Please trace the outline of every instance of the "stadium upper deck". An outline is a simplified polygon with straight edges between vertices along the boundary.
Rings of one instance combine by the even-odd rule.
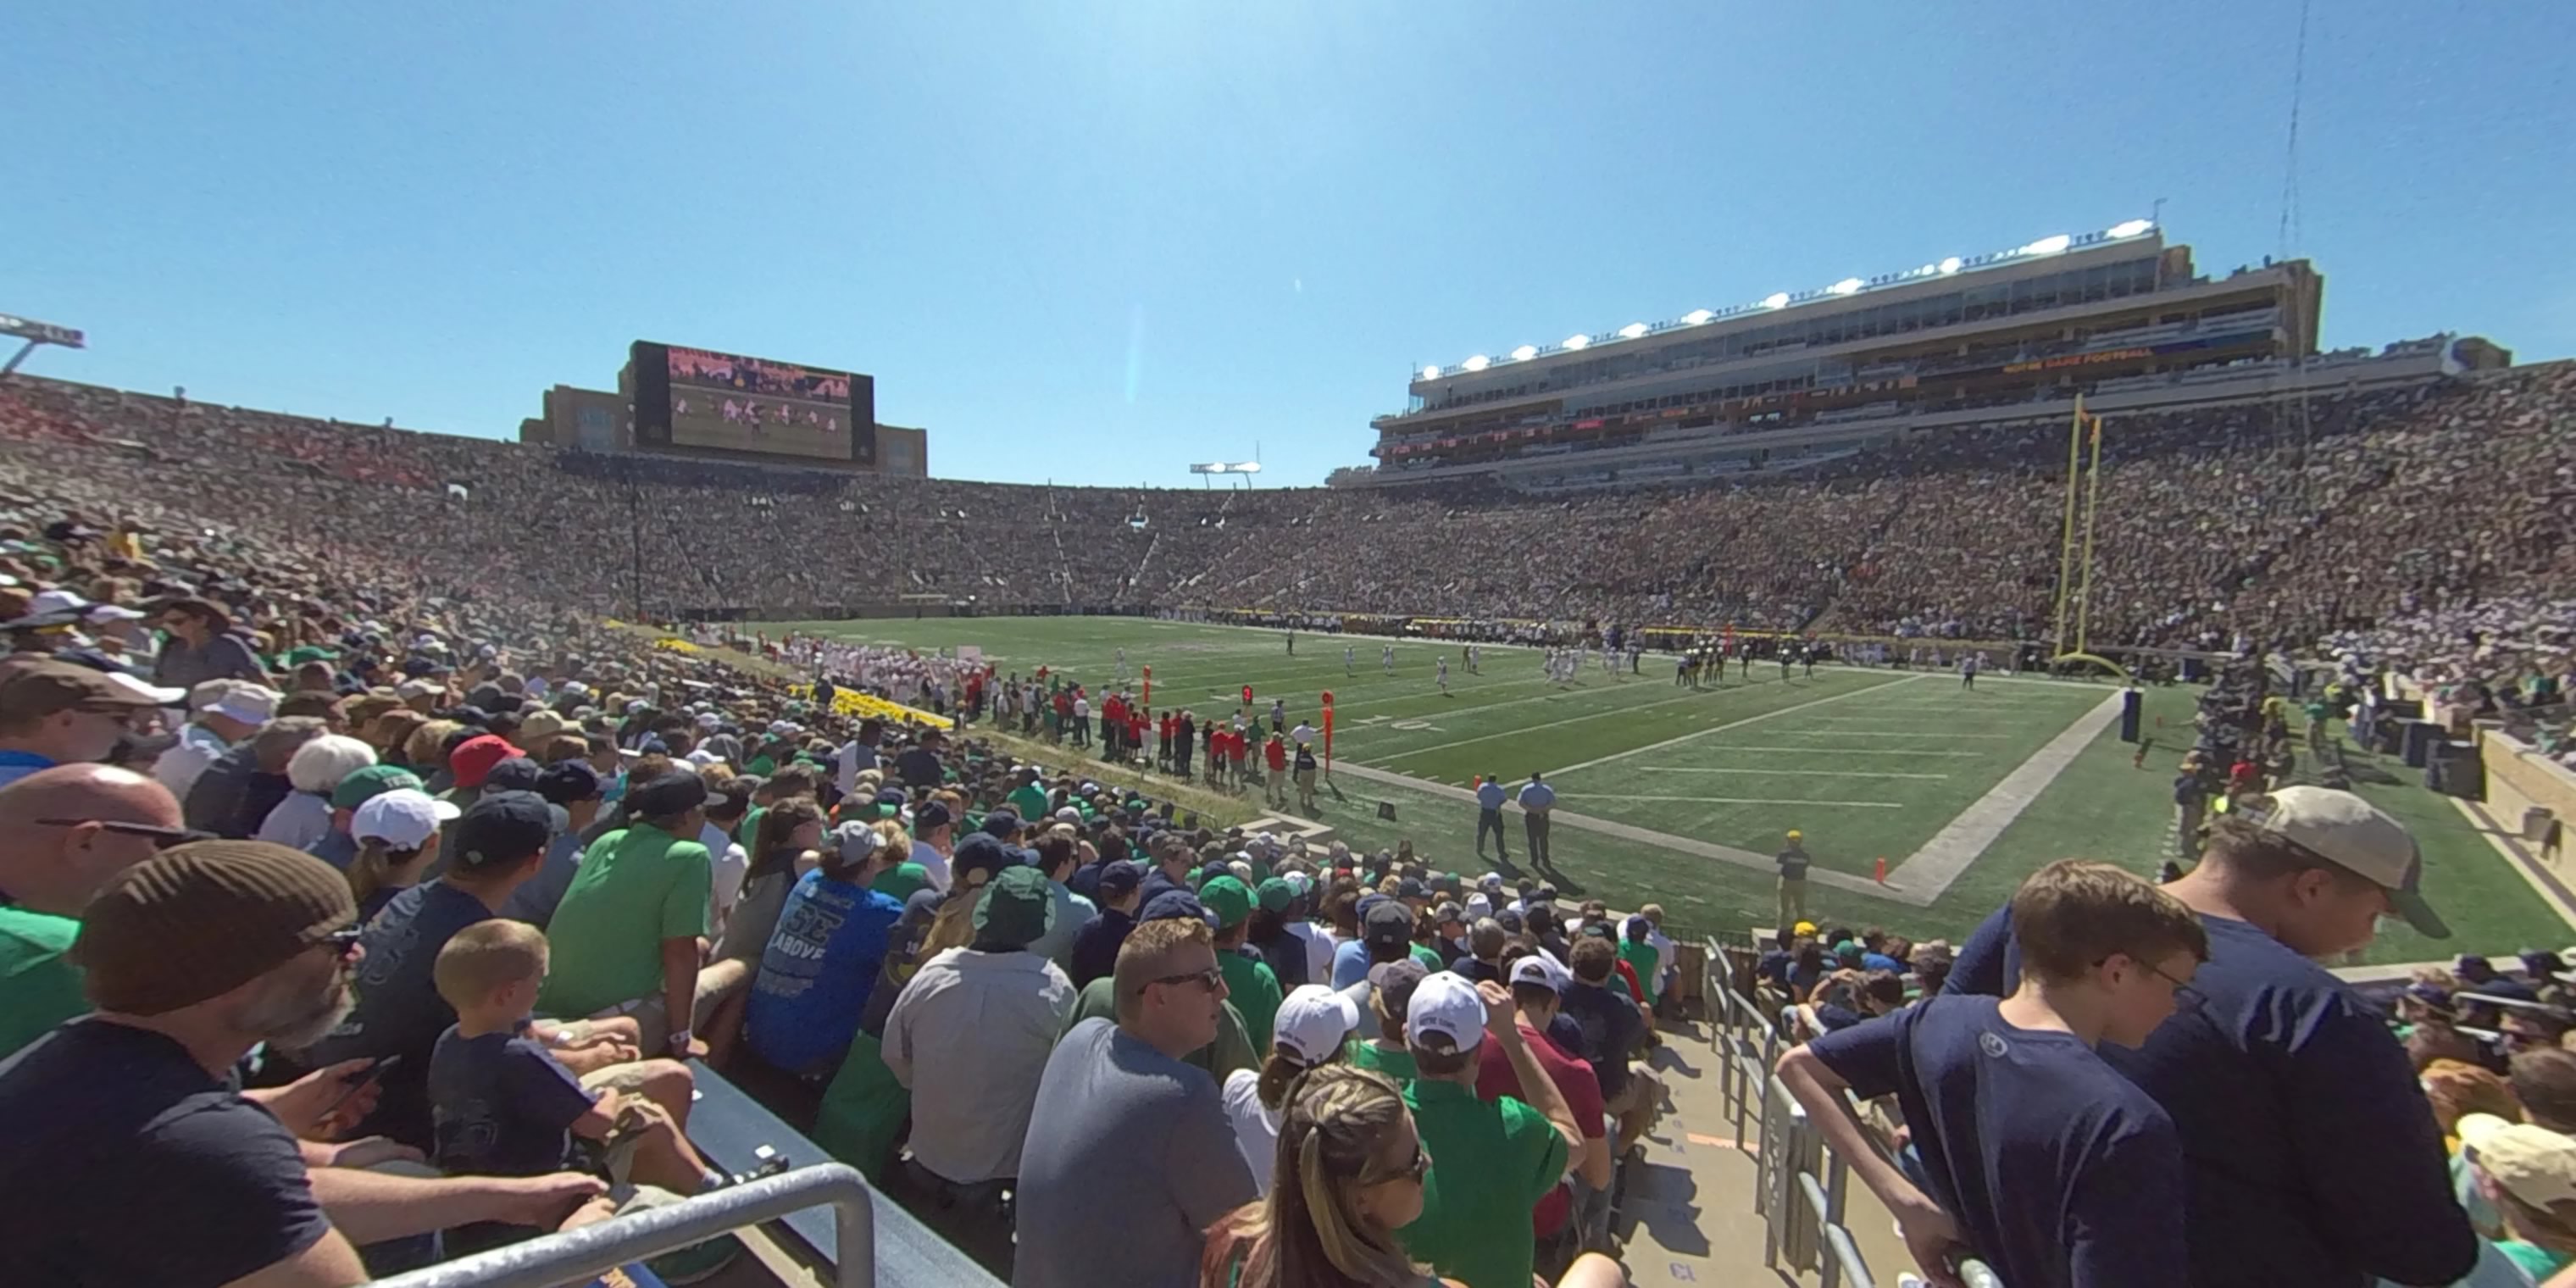
[[[1411,384],[1410,409],[1377,418],[1377,481],[1565,463],[1544,458],[1658,444],[1671,448],[1643,455],[1674,460],[1726,451],[1717,441],[1753,432],[1831,426],[1876,430],[1930,413],[2059,401],[2081,388],[2137,388],[2215,366],[2269,363],[2314,354],[2323,280],[2306,261],[2267,263],[2214,278],[2196,273],[2189,246],[2165,244],[2161,230],[2141,219],[2088,235],[2053,237],[1992,255],[1948,259],[1916,269],[1653,324],[1424,369]]]

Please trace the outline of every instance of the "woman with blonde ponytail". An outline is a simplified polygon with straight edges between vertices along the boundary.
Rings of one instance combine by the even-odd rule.
[[[1290,1087],[1267,1198],[1238,1209],[1211,1228],[1202,1262],[1201,1288],[1423,1288],[1443,1283],[1408,1258],[1394,1232],[1421,1215],[1428,1161],[1396,1083],[1381,1074],[1333,1063],[1299,1075]]]

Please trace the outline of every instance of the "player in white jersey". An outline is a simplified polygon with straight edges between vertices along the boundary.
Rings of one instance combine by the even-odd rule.
[[[1449,666],[1447,658],[1444,653],[1437,658],[1437,681],[1440,691],[1446,696],[1449,691],[1448,679],[1449,673]]]
[[[1393,667],[1393,651],[1391,643],[1382,647],[1382,668],[1386,674],[1391,675]]]
[[[1345,661],[1346,679],[1355,674],[1355,647],[1346,644],[1345,651]]]
[[[1116,649],[1116,675],[1122,681],[1126,678],[1128,661],[1125,649],[1121,646]]]
[[[1480,674],[1481,658],[1481,645],[1471,644],[1465,648],[1465,662],[1467,671],[1471,674]]]

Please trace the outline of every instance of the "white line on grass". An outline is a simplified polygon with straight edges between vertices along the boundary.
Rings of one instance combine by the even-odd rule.
[[[1994,733],[1973,733],[1944,730],[1902,731],[1883,729],[1865,729],[1833,728],[1829,729],[1797,729],[1776,731],[1785,736],[1863,737],[1884,738],[1941,738],[1971,740],[2010,740],[2027,736],[2022,734]]]
[[[1799,711],[1911,683],[1923,677],[1912,676],[1847,691],[1768,711],[1734,721],[1560,768],[1553,771],[1561,777],[1575,772],[1650,752],[1657,751],[1714,734],[1756,723]],[[1927,753],[1962,755],[1970,753]]]
[[[1426,754],[1503,738],[1515,737],[1527,733],[1595,719],[1664,707],[1686,702],[1703,701],[1708,697],[1707,691],[1685,691],[1682,695],[1651,702],[1628,704],[1598,709],[1552,721],[1518,726],[1506,730],[1375,756],[1373,763],[1384,765]],[[1794,705],[1763,715],[1759,715],[1736,723],[1746,723],[1776,715],[1878,688],[1891,687],[1883,684]],[[1459,709],[1455,714],[1460,717],[1470,716],[1488,707],[1479,706]],[[1496,703],[1489,706],[1499,706],[1504,704]]]
[[[1951,758],[1977,758],[1987,756],[1987,752],[1910,749],[1881,749],[1807,746],[1739,745],[1728,745],[1706,749],[1711,752],[1731,753],[1742,752],[1777,753],[1826,753],[1840,755],[1874,755],[1925,756]]]
[[[1885,808],[1902,808],[1904,803],[1860,800],[1754,798],[1740,798],[1713,796],[1625,794],[1587,793],[1579,795],[1580,800],[1712,803],[1747,805],[1822,806]]]
[[[1645,766],[1639,768],[1644,772],[1693,773],[1831,778],[1859,778],[1937,780],[1952,777],[1946,773],[1746,768],[1741,767]]]
[[[1910,892],[1935,899],[2009,827],[2053,781],[2120,713],[2122,694],[2114,690],[1996,784],[1911,855],[1897,868],[1902,885]]]

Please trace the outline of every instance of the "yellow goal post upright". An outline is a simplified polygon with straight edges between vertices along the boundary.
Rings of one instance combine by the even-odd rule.
[[[2113,661],[2089,652],[2089,604],[2099,500],[2102,422],[2098,415],[2087,415],[2079,392],[2069,427],[2061,544],[2061,567],[2054,615],[2056,652],[2051,663],[2075,662],[2095,666],[2125,680],[2128,670]]]

